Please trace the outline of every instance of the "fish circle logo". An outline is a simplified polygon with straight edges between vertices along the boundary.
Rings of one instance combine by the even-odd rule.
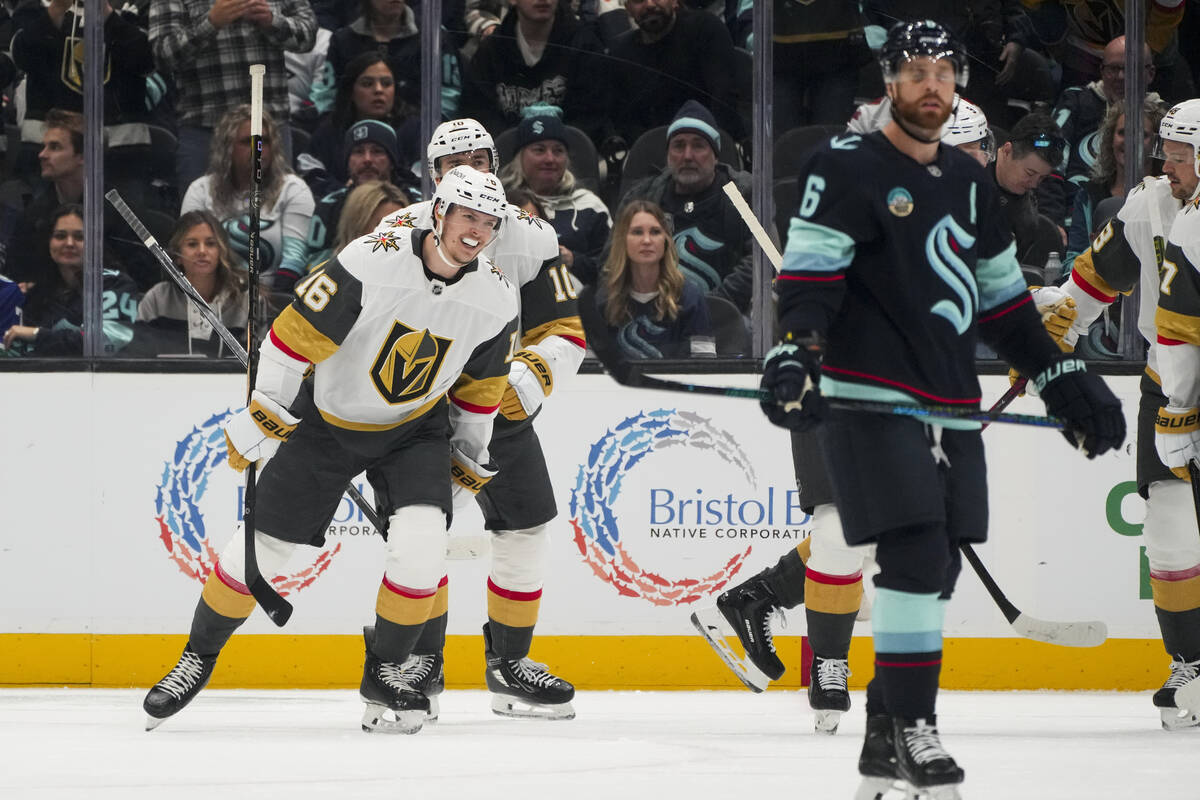
[[[212,416],[176,444],[172,459],[164,463],[162,478],[157,487],[155,506],[160,538],[172,562],[187,576],[203,583],[217,561],[218,553],[212,546],[199,505],[207,490],[211,472],[227,460],[227,449],[223,429],[224,421],[234,413],[231,408]],[[297,573],[277,576],[272,580],[273,588],[282,596],[307,588],[329,567],[341,547],[341,543],[321,551],[313,563]]]
[[[755,474],[749,458],[729,433],[714,426],[709,420],[694,413],[672,409],[658,409],[639,413],[624,420],[591,445],[586,463],[580,464],[570,498],[570,521],[574,530],[574,541],[583,559],[599,578],[613,586],[621,595],[642,598],[655,605],[663,606],[688,604],[704,598],[724,587],[741,569],[752,548],[736,553],[719,569],[704,577],[669,578],[640,567],[623,544],[613,505],[621,491],[621,484],[626,475],[646,458],[670,448],[689,448],[715,456],[740,470],[752,486],[755,482]]]

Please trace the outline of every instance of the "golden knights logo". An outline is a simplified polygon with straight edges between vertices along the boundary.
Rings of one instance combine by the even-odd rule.
[[[516,219],[527,223],[540,229],[542,226],[542,220],[538,217],[519,207],[516,207]]]
[[[394,228],[415,228],[416,218],[413,212],[405,212],[391,219],[390,226]]]
[[[454,340],[433,335],[427,329],[415,330],[396,320],[371,369],[371,380],[384,399],[391,404],[401,404],[421,398],[428,393],[435,382],[450,346]]]
[[[373,253],[381,249],[385,252],[392,250],[400,251],[400,239],[398,234],[393,231],[385,231],[383,232],[373,233],[367,236],[367,242],[371,244],[371,250]]]

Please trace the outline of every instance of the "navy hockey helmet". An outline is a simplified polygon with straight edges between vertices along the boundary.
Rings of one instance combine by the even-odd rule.
[[[965,87],[970,77],[966,51],[944,26],[932,20],[895,23],[889,31],[879,57],[885,83],[895,82],[903,62],[920,57],[927,57],[937,60],[948,57],[955,65],[955,77],[958,87]]]

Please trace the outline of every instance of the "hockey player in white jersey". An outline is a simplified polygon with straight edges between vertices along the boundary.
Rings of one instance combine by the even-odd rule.
[[[1129,293],[1140,283],[1139,329],[1150,346],[1141,386],[1136,464],[1138,491],[1147,500],[1144,534],[1154,606],[1165,649],[1172,658],[1169,677],[1153,698],[1164,728],[1171,730],[1200,726],[1200,707],[1177,707],[1176,690],[1200,676],[1200,537],[1187,466],[1200,457],[1200,194],[1200,98],[1175,105],[1160,122],[1156,154],[1164,160],[1163,177],[1147,178],[1131,192],[1119,213],[1096,235],[1090,248],[1076,259],[1071,275],[1062,287],[1045,287],[1034,292],[1040,307],[1066,297],[1073,301],[1078,314],[1068,328],[1061,320],[1047,319],[1047,328],[1070,348],[1119,293]]]
[[[532,423],[544,399],[563,381],[577,372],[586,348],[571,277],[562,261],[555,232],[549,224],[509,204],[499,234],[485,252],[520,289],[520,337],[489,450],[500,472],[476,497],[491,537],[491,567],[487,585],[488,622],[484,625],[486,677],[494,712],[503,716],[566,719],[573,717],[573,686],[528,657],[539,608],[546,565],[550,523],[558,513],[542,449]],[[427,147],[427,169],[436,182],[458,163],[495,173],[499,160],[491,135],[474,119],[460,119],[440,124]],[[413,679],[432,700],[431,718],[437,718],[437,695],[443,688],[443,652],[447,622],[448,584],[444,577],[440,584],[433,617],[423,631],[408,668]],[[430,204],[418,202],[384,219],[376,232],[389,232],[427,225]]]
[[[412,734],[421,728],[430,704],[408,681],[405,665],[426,621],[434,616],[438,584],[444,572],[448,517],[455,495],[476,492],[496,473],[487,453],[493,422],[505,392],[518,311],[517,289],[481,251],[507,221],[503,189],[496,177],[461,166],[446,175],[433,199],[429,224],[418,228],[379,232],[357,239],[297,286],[295,299],[274,321],[264,342],[250,407],[234,415],[225,426],[230,465],[241,471],[251,462],[269,459],[259,473],[254,534],[259,570],[269,580],[278,574],[298,545],[320,546],[347,484],[365,470],[381,515],[389,520],[385,567],[375,606],[375,625],[365,630],[366,655],[360,695],[367,705],[363,730]],[[144,702],[150,728],[183,708],[208,682],[222,647],[255,608],[245,575],[245,530],[238,530],[208,577],[193,617],[189,640],[177,665],[149,692]]]

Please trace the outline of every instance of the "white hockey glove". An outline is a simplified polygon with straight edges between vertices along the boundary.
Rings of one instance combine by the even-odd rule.
[[[1189,480],[1188,463],[1192,460],[1200,461],[1200,408],[1184,408],[1168,405],[1158,410],[1155,422],[1155,443],[1158,454],[1163,463],[1178,477],[1184,480]]]
[[[460,508],[467,505],[482,488],[497,474],[498,470],[494,464],[480,465],[474,460],[468,457],[460,450],[453,448],[451,452],[451,467],[452,499],[454,508]]]
[[[508,385],[502,398],[499,411],[508,420],[523,420],[534,414],[540,407],[545,397],[551,393],[553,386],[553,377],[551,369],[543,358],[535,352],[527,349],[516,352],[510,366]]]
[[[229,465],[239,472],[243,471],[252,463],[272,457],[282,443],[288,439],[301,421],[261,391],[253,390],[249,407],[232,416],[224,425]]]
[[[1063,352],[1073,352],[1079,333],[1071,329],[1078,315],[1074,299],[1058,286],[1047,286],[1045,287],[1030,287],[1030,291],[1045,328]],[[1015,384],[1021,377],[1015,370],[1010,368],[1009,373],[1010,386]]]

